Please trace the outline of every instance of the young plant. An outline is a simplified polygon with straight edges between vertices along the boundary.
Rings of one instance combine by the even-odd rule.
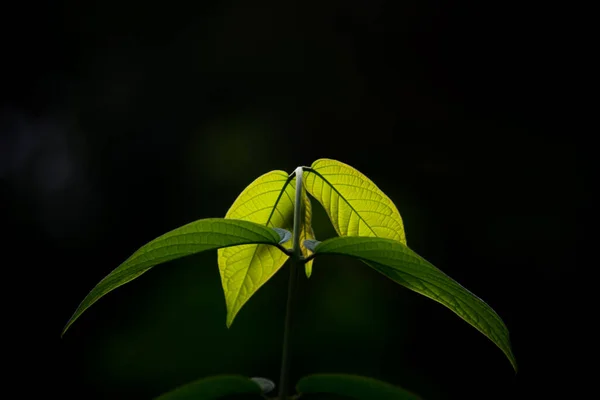
[[[310,277],[314,258],[327,254],[355,257],[392,280],[445,306],[486,336],[502,350],[516,371],[516,361],[511,349],[508,330],[502,320],[490,306],[407,247],[402,219],[394,203],[367,177],[349,165],[330,159],[319,159],[309,167],[299,167],[291,174],[281,171],[272,171],[261,176],[244,189],[223,218],[202,219],[171,231],[144,245],[94,287],[81,303],[64,328],[63,334],[85,310],[107,293],[136,278],[158,264],[204,251],[218,249],[218,263],[227,309],[226,323],[229,328],[237,314],[250,297],[289,260],[290,270],[278,399],[287,398],[289,386],[289,340],[295,289],[299,269],[303,266],[306,276]],[[350,387],[368,387],[364,398],[388,391],[388,398],[415,398],[411,394],[370,379],[338,375],[315,375],[301,379],[297,387],[303,393],[332,391],[342,395]],[[322,205],[339,236],[320,242],[316,240],[311,225],[311,202],[307,192]],[[192,384],[160,397],[161,399],[184,398],[186,393],[213,393],[212,396],[231,394],[214,391],[214,382],[224,388],[217,377]],[[233,376],[224,376],[229,389],[252,392],[265,387],[264,383]],[[357,397],[362,389],[350,391]]]

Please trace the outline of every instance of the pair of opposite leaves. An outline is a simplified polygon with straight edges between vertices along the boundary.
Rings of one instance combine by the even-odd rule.
[[[300,230],[301,250],[305,258],[313,251],[317,256],[323,254],[337,254],[355,257],[400,284],[443,304],[494,342],[506,354],[516,371],[516,362],[511,350],[507,327],[491,307],[407,247],[401,216],[392,201],[366,176],[346,164],[331,159],[319,159],[303,171],[302,216]],[[237,313],[255,292],[280,269],[289,257],[287,253],[292,244],[288,231],[292,231],[296,188],[294,174],[290,175],[283,171],[271,171],[256,179],[237,198],[223,219],[203,219],[176,229],[146,244],[98,284],[82,302],[65,327],[63,333],[90,306],[107,293],[139,276],[157,264],[210,249],[218,249],[218,263],[227,306],[227,326],[231,325]],[[311,225],[311,204],[306,192],[310,193],[325,209],[339,237],[320,242],[315,241]],[[312,259],[305,264],[306,276],[311,277]]]
[[[323,205],[337,233],[341,236],[359,236],[388,238],[406,244],[401,216],[392,201],[365,176],[350,166],[334,160],[321,159],[314,162],[309,170],[303,172],[302,214],[300,232],[301,253],[306,257],[310,254],[306,241],[311,241],[315,239],[311,224],[312,215],[311,204],[307,192]],[[258,288],[274,275],[288,259],[288,255],[271,245],[243,245],[218,250],[218,262],[228,310],[227,325],[230,326],[237,313]],[[289,175],[284,171],[271,171],[256,179],[237,198],[227,213],[225,218],[251,221],[262,225],[292,231],[296,187],[295,182],[296,178]],[[312,270],[312,259],[305,264],[306,276],[310,277]],[[284,246],[288,248],[292,246],[293,241],[289,240]]]

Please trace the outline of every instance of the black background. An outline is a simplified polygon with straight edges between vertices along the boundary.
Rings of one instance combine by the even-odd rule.
[[[589,165],[583,161],[585,130],[575,128],[578,67],[574,22],[564,8],[521,2],[345,1],[297,2],[106,2],[15,3],[3,8],[0,168],[4,239],[3,292],[6,365],[12,374],[5,389],[77,399],[146,399],[202,376],[229,372],[278,379],[287,269],[282,270],[249,301],[229,330],[225,326],[225,306],[214,252],[160,266],[95,304],[61,340],[59,332],[87,291],[142,244],[171,229],[200,218],[223,216],[239,192],[257,176],[273,169],[291,170],[323,157],[345,161],[370,177],[396,204],[404,219],[408,245],[489,303],[507,323],[520,369],[516,375],[502,353],[487,339],[438,304],[401,288],[367,267],[345,259],[316,260],[312,279],[302,281],[294,345],[293,380],[313,372],[359,373],[395,383],[431,399],[576,398],[584,367],[574,359],[587,324],[575,315],[572,299],[583,279],[579,271],[582,214],[590,205]],[[317,239],[334,234],[323,213],[314,202]]]

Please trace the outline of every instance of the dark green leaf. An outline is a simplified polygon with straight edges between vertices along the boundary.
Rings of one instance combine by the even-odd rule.
[[[91,291],[84,299],[66,325],[63,331],[63,335],[73,322],[89,307],[103,296],[118,287],[138,277],[155,265],[186,256],[209,250],[239,245],[260,243],[264,244],[277,245],[281,239],[280,235],[272,229],[252,222],[229,219],[215,218],[196,221],[169,232],[157,238],[143,246],[124,262],[101,281]]]
[[[326,393],[335,394],[361,400],[418,400],[419,397],[399,387],[374,379],[360,376],[340,374],[318,374],[305,377],[300,380],[297,385],[298,392],[303,394]]]
[[[502,320],[490,306],[403,244],[397,241],[389,239],[368,237],[339,237],[323,241],[315,247],[315,255],[334,254],[350,256],[360,259],[373,268],[398,283],[416,292],[426,296],[442,304],[447,307],[490,339],[501,349],[508,358],[516,371],[517,369],[516,361],[511,349],[508,330]]]
[[[185,385],[158,397],[154,400],[205,400],[218,399],[227,396],[243,394],[261,394],[261,388],[257,383],[246,377],[234,375],[222,375],[201,379]]]

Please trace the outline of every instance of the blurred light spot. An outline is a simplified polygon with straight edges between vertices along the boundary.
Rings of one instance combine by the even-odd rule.
[[[35,223],[42,225],[42,229],[55,238],[67,235],[77,235],[77,229],[89,224],[94,202],[98,197],[93,193],[91,185],[84,174],[83,161],[85,152],[78,135],[74,135],[72,130],[73,120],[57,115],[47,115],[42,117],[32,116],[18,110],[3,110],[0,114],[3,122],[0,146],[0,178],[6,181],[20,199],[26,199],[25,204],[33,209],[25,209],[20,212],[32,213]]]

